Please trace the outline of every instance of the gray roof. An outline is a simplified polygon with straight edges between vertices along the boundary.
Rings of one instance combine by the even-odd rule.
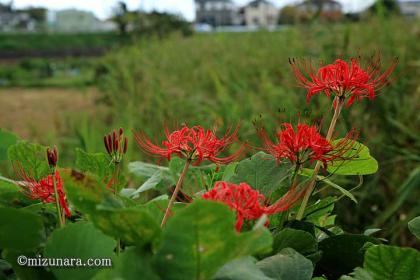
[[[249,2],[247,6],[256,7],[257,7],[261,4],[272,5],[272,6],[274,5],[270,2],[266,0],[253,0],[255,1],[251,1],[250,4]]]

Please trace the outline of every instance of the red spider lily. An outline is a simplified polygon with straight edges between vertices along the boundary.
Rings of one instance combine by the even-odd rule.
[[[279,163],[283,159],[288,159],[294,164],[301,165],[308,161],[312,162],[317,161],[323,162],[325,168],[327,163],[328,162],[340,158],[352,147],[356,134],[352,131],[342,140],[333,146],[326,138],[321,136],[316,126],[310,126],[306,124],[298,124],[296,131],[290,123],[283,123],[282,125],[283,129],[277,132],[276,136],[277,140],[277,144],[272,142],[264,129],[259,129],[258,133],[263,141],[265,146],[265,150],[276,158]]]
[[[204,159],[219,164],[226,164],[238,158],[243,151],[244,146],[232,155],[224,158],[217,156],[222,152],[231,144],[237,140],[238,126],[231,134],[229,129],[222,138],[218,138],[213,130],[206,130],[200,126],[189,127],[184,125],[181,129],[171,132],[167,129],[165,129],[166,140],[162,141],[162,145],[163,147],[153,144],[151,140],[142,132],[137,133],[133,131],[136,140],[140,148],[149,154],[165,158],[170,160],[172,155],[191,160],[195,165],[199,165]]]
[[[25,193],[30,199],[35,200],[39,200],[43,203],[55,203],[55,198],[53,176],[52,174],[38,181],[32,178],[25,173],[21,167],[19,170],[20,175],[23,180],[19,184],[23,189]],[[54,175],[59,199],[59,203],[64,212],[67,217],[71,216],[63,186],[63,182],[60,175],[59,171],[57,170]]]
[[[361,67],[358,59],[353,58],[348,62],[338,59],[334,63],[321,67],[316,72],[310,62],[300,64],[294,59],[289,60],[294,73],[301,86],[307,89],[307,99],[308,103],[312,96],[322,92],[329,97],[331,93],[343,99],[349,97],[346,105],[348,107],[356,100],[360,100],[366,97],[370,99],[374,99],[378,91],[389,83],[389,77],[397,65],[397,61],[393,62],[390,67],[381,73],[379,59],[372,60],[371,64],[365,70]]]
[[[265,199],[264,195],[253,189],[247,183],[241,183],[238,185],[222,181],[216,183],[213,189],[201,195],[203,199],[221,202],[227,205],[236,212],[236,223],[235,227],[238,232],[241,231],[244,220],[256,220],[260,218],[264,215],[271,215],[288,210],[299,198],[303,192],[297,192],[295,187],[292,189],[285,195],[271,206],[266,206],[264,203]],[[265,226],[269,226],[267,222]]]
[[[107,152],[112,159],[115,163],[119,163],[122,159],[128,148],[128,138],[124,136],[124,131],[121,127],[118,132],[114,130],[113,132],[108,134],[104,136],[104,144]]]

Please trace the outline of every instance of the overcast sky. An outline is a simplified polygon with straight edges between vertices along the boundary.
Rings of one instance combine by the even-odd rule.
[[[70,8],[75,8],[94,12],[98,17],[103,19],[109,17],[111,14],[112,9],[119,0],[14,0],[13,2],[15,7],[19,8],[31,6],[40,6],[55,10]],[[166,11],[183,15],[186,19],[193,20],[194,18],[194,0],[125,0],[131,10],[141,8],[147,10],[153,10]],[[360,10],[370,5],[375,0],[337,0],[343,4],[345,11],[355,11]],[[295,2],[302,2],[295,0],[272,0],[271,2],[280,7]],[[236,0],[234,2],[240,5],[245,4],[251,0]],[[0,0],[0,2],[5,3],[11,2],[8,0]]]

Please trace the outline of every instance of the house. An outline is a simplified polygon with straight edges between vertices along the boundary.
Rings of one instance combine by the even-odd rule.
[[[265,0],[254,0],[240,10],[243,18],[244,25],[249,26],[267,27],[272,26],[277,26],[279,11],[272,3]]]
[[[201,25],[205,24],[210,25],[213,27],[235,25],[237,22],[237,8],[231,0],[195,0],[196,10],[196,23]]]
[[[31,32],[36,31],[39,26],[43,23],[41,19],[38,19],[35,15],[42,13],[42,9],[22,10],[14,10],[11,5],[0,4],[0,32],[14,32],[18,31],[27,32]],[[36,10],[36,14],[32,12]]]
[[[420,16],[420,0],[407,0],[403,1],[398,1],[399,6],[401,14],[406,16],[409,17],[415,17],[419,18]]]
[[[111,21],[102,21],[95,17],[95,15],[91,12],[74,9],[68,9],[64,10],[56,11],[51,11],[48,16],[49,20],[49,29],[56,32],[67,32],[71,33],[84,32],[91,32],[112,31],[117,29],[117,26]]]
[[[333,0],[307,0],[295,6],[296,10],[298,14],[299,20],[306,20],[318,16],[322,19],[330,21],[337,21],[341,19],[343,15],[342,9],[342,5],[338,2]]]

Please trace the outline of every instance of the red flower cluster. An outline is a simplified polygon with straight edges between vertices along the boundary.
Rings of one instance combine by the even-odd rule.
[[[282,125],[283,129],[278,132],[276,136],[278,143],[273,143],[267,135],[264,129],[260,129],[258,132],[264,143],[267,152],[271,154],[279,161],[285,158],[289,159],[293,163],[302,164],[309,160],[312,162],[315,161],[322,161],[324,164],[331,159],[330,153],[334,149],[330,142],[320,135],[317,127],[304,124],[297,124],[296,132],[291,123],[283,123]]]
[[[194,162],[194,165],[198,165],[204,160],[208,160],[215,163],[226,164],[236,159],[242,152],[243,148],[239,149],[237,152],[230,156],[222,158],[217,156],[231,144],[237,140],[237,127],[231,134],[229,129],[222,138],[218,138],[215,134],[215,131],[210,130],[206,130],[200,126],[189,127],[185,126],[178,130],[169,133],[168,129],[165,129],[166,140],[161,142],[163,147],[153,144],[149,138],[142,132],[138,133],[134,133],[135,138],[140,148],[149,154],[163,157],[169,160],[173,154],[183,158],[189,159]]]
[[[226,182],[217,182],[212,190],[207,192],[202,195],[203,199],[221,202],[227,205],[236,212],[236,223],[235,227],[237,231],[241,231],[244,220],[256,220],[264,215],[271,215],[288,210],[296,201],[300,197],[302,193],[297,193],[295,189],[290,190],[287,194],[271,206],[264,205],[265,197],[256,190],[252,189],[247,183],[241,183],[238,185]]]
[[[54,203],[55,201],[54,185],[53,180],[53,175],[49,175],[38,182],[28,176],[21,170],[21,175],[24,181],[20,183],[29,198],[35,200],[39,200],[44,203]],[[67,217],[71,216],[63,186],[63,182],[59,172],[55,170],[55,181],[59,199],[59,203],[64,212]]]
[[[350,62],[346,62],[338,58],[333,64],[331,64],[321,67],[315,72],[310,64],[302,67],[306,73],[302,72],[296,60],[292,59],[290,61],[293,71],[301,86],[307,89],[307,102],[313,95],[324,92],[327,97],[333,94],[343,99],[348,97],[347,106],[349,106],[356,100],[360,100],[365,97],[372,99],[375,97],[377,91],[381,89],[389,83],[389,77],[397,65],[395,61],[390,67],[382,73],[380,71],[380,61],[374,61],[366,70],[361,68],[357,59],[353,58]]]

